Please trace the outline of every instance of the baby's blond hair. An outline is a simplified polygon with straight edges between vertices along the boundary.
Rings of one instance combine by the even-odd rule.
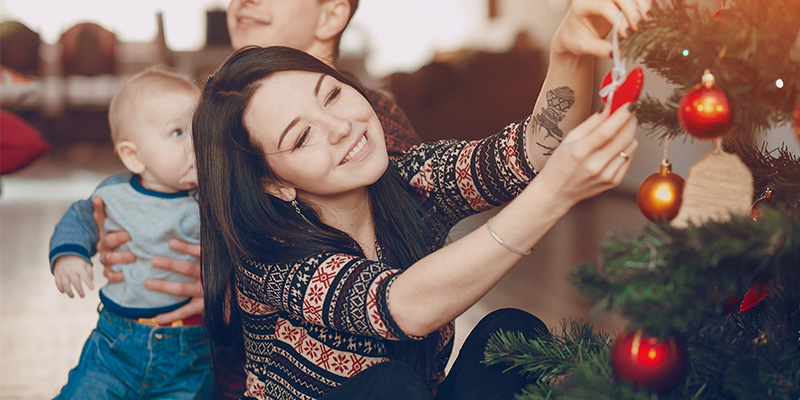
[[[183,91],[197,96],[199,89],[191,80],[184,76],[176,73],[161,65],[155,65],[138,73],[127,80],[111,101],[108,115],[112,142],[116,145],[121,141],[129,138],[135,128],[138,108],[142,101],[147,101],[160,92],[171,91]]]

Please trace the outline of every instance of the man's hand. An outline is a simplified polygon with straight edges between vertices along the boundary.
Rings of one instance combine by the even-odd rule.
[[[81,282],[83,281],[90,290],[94,290],[93,279],[93,272],[91,264],[79,256],[71,255],[66,255],[58,258],[55,263],[53,271],[57,288],[61,293],[65,293],[71,298],[75,298],[72,290],[73,286],[81,298],[85,297],[84,291]]]
[[[152,262],[155,267],[160,268],[196,278],[196,281],[189,283],[176,282],[154,279],[152,278],[145,280],[145,287],[151,290],[182,296],[191,296],[190,302],[176,310],[156,316],[156,321],[160,324],[165,324],[192,316],[203,312],[204,308],[203,288],[200,280],[201,266],[188,260],[180,260],[166,257],[156,256]],[[200,244],[190,244],[177,239],[172,239],[169,243],[170,249],[200,258],[201,248]]]
[[[99,256],[99,261],[105,266],[103,274],[109,282],[118,283],[123,281],[123,273],[120,271],[115,271],[110,268],[112,265],[135,262],[136,258],[131,251],[124,251],[116,252],[115,249],[120,245],[130,240],[130,235],[125,231],[120,231],[107,233],[104,228],[104,223],[106,216],[103,200],[100,196],[95,196],[92,200],[94,209],[93,215],[98,233],[98,241],[96,249]]]

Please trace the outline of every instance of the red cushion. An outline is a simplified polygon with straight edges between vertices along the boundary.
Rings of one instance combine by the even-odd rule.
[[[27,122],[12,113],[0,110],[0,174],[4,174],[12,172],[22,168],[34,161],[43,154],[50,148],[50,144],[41,136],[39,131]]]

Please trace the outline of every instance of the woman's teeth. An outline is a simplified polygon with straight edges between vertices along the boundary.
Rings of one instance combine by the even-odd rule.
[[[346,156],[343,160],[340,165],[345,163],[352,159],[356,154],[362,150],[367,141],[367,139],[366,135],[363,135],[361,139],[358,143]]]

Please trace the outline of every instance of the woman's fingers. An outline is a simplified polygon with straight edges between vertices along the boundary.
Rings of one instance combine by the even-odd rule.
[[[639,22],[644,18],[644,14],[636,0],[616,0],[615,3],[624,14],[625,22],[620,24],[620,33],[625,37],[629,36],[627,34],[628,29],[635,31],[638,27]]]
[[[581,139],[575,146],[573,155],[577,158],[584,158],[597,153],[616,140],[625,142],[615,146],[611,145],[611,150],[606,150],[606,153],[610,152],[617,153],[623,149],[633,137],[633,131],[628,131],[632,128],[635,132],[635,119],[629,106],[623,106],[611,115],[608,115],[608,106],[602,112],[593,116],[581,125],[582,129],[585,123],[589,129],[581,134],[575,139]],[[633,121],[632,125],[627,130],[622,128]],[[571,133],[566,137],[570,137]],[[596,117],[597,119],[591,120]]]

